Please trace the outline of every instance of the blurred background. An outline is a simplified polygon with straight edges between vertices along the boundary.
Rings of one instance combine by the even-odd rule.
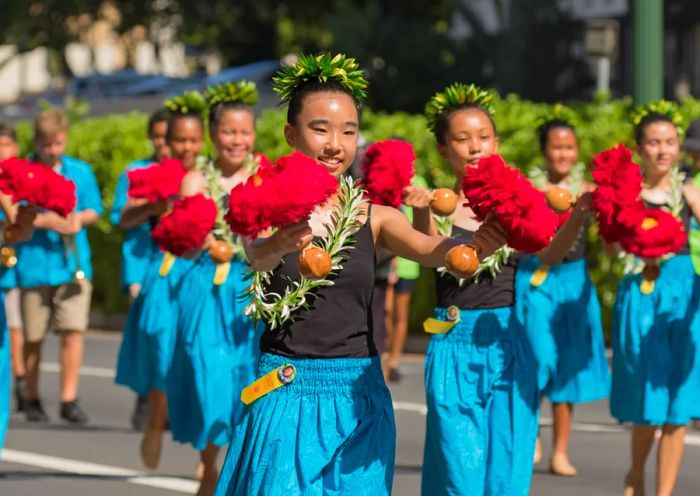
[[[291,61],[299,52],[339,51],[358,58],[370,82],[369,98],[363,114],[363,134],[367,142],[394,136],[412,141],[418,154],[417,169],[431,185],[447,185],[447,174],[421,114],[426,99],[452,81],[474,82],[497,91],[496,118],[505,159],[526,171],[540,162],[534,128],[552,103],[564,102],[576,112],[582,159],[586,163],[594,153],[622,141],[631,145],[630,111],[635,104],[662,97],[679,101],[687,120],[700,116],[700,103],[692,97],[700,94],[700,1],[691,0],[411,0],[197,1],[5,0],[0,8],[0,119],[15,123],[25,153],[31,148],[31,119],[43,105],[65,105],[70,113],[71,127],[68,152],[94,166],[107,206],[111,203],[116,178],[129,161],[149,155],[145,126],[148,113],[160,107],[164,98],[221,81],[247,79],[257,83],[262,97],[259,109],[257,149],[274,158],[289,151],[281,138],[284,117],[270,88],[270,77],[283,61]],[[104,218],[91,232],[95,261],[94,327],[120,328],[127,302],[116,284],[121,236]],[[599,250],[591,251],[591,264],[608,320],[620,268]],[[414,294],[411,325],[415,330],[432,307],[431,274],[424,272]]]

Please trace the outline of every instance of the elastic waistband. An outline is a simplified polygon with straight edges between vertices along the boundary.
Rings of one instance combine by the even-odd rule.
[[[488,309],[474,309],[460,310],[460,321],[447,333],[438,337],[444,336],[444,339],[477,343],[489,342],[495,339],[510,336],[515,329],[511,329],[519,323],[515,318],[513,305]],[[447,320],[448,309],[437,307],[435,311],[435,317],[440,320]]]
[[[385,388],[379,357],[361,358],[290,358],[268,353],[262,353],[260,359],[258,370],[258,378],[283,365],[290,364],[296,368],[296,377],[292,382],[276,391],[283,393],[300,394],[358,394],[381,387]]]
[[[550,267],[550,272],[563,273],[577,271],[587,268],[587,262],[585,258],[582,258],[577,260],[560,263]],[[528,257],[524,257],[519,260],[518,268],[529,269],[535,269],[543,265],[541,261],[533,256]]]

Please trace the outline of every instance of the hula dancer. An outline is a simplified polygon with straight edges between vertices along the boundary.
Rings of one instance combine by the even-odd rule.
[[[147,266],[158,249],[151,237],[151,224],[162,211],[163,203],[149,203],[147,199],[128,198],[129,185],[128,172],[134,169],[146,167],[152,164],[161,162],[169,153],[166,141],[168,118],[168,114],[162,110],[154,113],[149,118],[147,132],[154,151],[151,157],[129,163],[118,179],[109,218],[112,224],[124,230],[124,240],[122,245],[121,282],[122,288],[129,296],[131,303],[136,299],[141,289],[146,273]],[[131,421],[134,430],[140,431],[145,428],[148,417],[148,395],[138,395]]]
[[[165,392],[165,383],[173,352],[177,321],[177,291],[193,261],[177,257],[168,252],[155,251],[147,267],[141,290],[130,308],[117,363],[116,383],[127,386],[139,395],[149,395],[150,416],[141,444],[140,453],[146,468],[155,469],[159,463],[162,441],[162,435],[167,423],[167,400]],[[204,143],[204,115],[206,104],[202,94],[190,92],[165,102],[169,113],[166,140],[172,160],[146,168],[132,170],[129,176],[131,197],[150,199],[148,203],[127,207],[122,213],[122,222],[130,223],[133,218],[136,224],[148,218],[154,227],[158,225],[159,217],[169,209],[172,199],[178,195],[181,181],[186,171],[194,168]]]
[[[361,199],[362,191],[342,175],[350,166],[356,154],[359,125],[358,106],[365,95],[366,83],[355,60],[343,55],[302,56],[297,64],[282,69],[274,79],[276,90],[288,107],[285,137],[289,145],[313,160],[309,167],[339,179],[339,192],[301,221],[282,226],[246,246],[249,260],[253,268],[250,312],[266,321],[266,329],[262,336],[258,380],[244,390],[242,397],[248,404],[234,434],[217,489],[219,495],[265,494],[270,495],[337,493],[359,495],[391,494],[395,448],[395,427],[391,398],[384,382],[373,336],[370,306],[374,275],[375,252],[382,246],[428,266],[441,266],[449,250],[457,244],[454,240],[424,235],[412,229],[400,211],[389,207],[369,205]],[[317,196],[326,181],[310,182],[308,176],[284,179],[297,196]],[[487,254],[504,242],[499,226],[491,222],[481,234]],[[323,275],[306,257],[324,251],[332,255],[333,275]],[[298,257],[305,274],[318,273],[318,278],[299,277]],[[314,244],[300,255],[299,251],[314,240]],[[330,194],[338,187],[334,181]]]
[[[699,416],[697,397],[700,369],[700,322],[698,318],[698,278],[694,276],[688,245],[682,238],[673,256],[665,256],[659,265],[649,262],[650,256],[646,256],[647,265],[641,273],[633,270],[620,281],[613,316],[613,367],[610,405],[612,414],[619,422],[633,422],[631,443],[632,451],[631,465],[625,479],[625,495],[644,495],[645,462],[654,443],[657,431],[661,430],[658,451],[656,495],[672,495],[682,458],[686,425],[691,418]],[[642,161],[641,198],[649,213],[659,209],[674,215],[687,233],[692,218],[700,219],[700,192],[693,185],[685,184],[677,168],[681,119],[675,105],[662,101],[643,108],[637,113],[635,133],[638,154]],[[623,250],[629,252],[641,243],[637,238],[659,226],[659,220],[649,219],[646,213],[640,234]]]
[[[514,311],[516,259],[513,250],[507,246],[483,260],[472,280],[459,280],[448,274],[436,274],[437,306],[434,319],[426,320],[425,331],[434,333],[427,352],[425,377],[428,412],[421,492],[427,495],[526,495],[529,490],[537,428],[538,396],[534,358]],[[491,94],[475,86],[456,83],[434,96],[426,107],[429,127],[435,136],[440,155],[450,162],[456,183],[455,192],[460,195],[457,210],[450,216],[439,220],[439,231],[452,234],[464,242],[470,242],[479,225],[474,211],[464,205],[465,197],[459,186],[461,178],[471,173],[488,173],[489,168],[500,164],[485,157],[495,156],[499,142],[492,115]],[[568,221],[551,240],[551,244],[537,253],[540,259],[551,265],[559,262],[570,248],[587,216],[587,201],[581,200]],[[438,232],[438,223],[429,213],[430,198],[419,200],[414,194],[414,225],[429,233]],[[556,218],[536,192],[541,206],[551,218],[551,234],[556,229]],[[537,218],[527,221],[533,231],[538,231]],[[523,178],[513,184],[525,184],[533,190]],[[514,202],[522,197],[516,193]]]
[[[221,84],[207,89],[206,96],[209,107],[209,133],[216,150],[215,160],[202,162],[185,176],[180,194],[186,198],[202,194],[216,203],[217,219],[213,232],[208,234],[196,260],[179,290],[177,337],[167,384],[170,425],[174,441],[190,444],[200,452],[201,462],[198,472],[202,482],[197,495],[212,495],[218,478],[216,460],[220,447],[230,442],[234,426],[244,405],[239,401],[241,391],[254,377],[259,351],[259,332],[243,311],[246,304],[240,297],[248,284],[242,279],[248,269],[241,241],[231,233],[224,219],[231,189],[248,178],[258,165],[252,154],[255,141],[254,107],[259,97],[254,83],[242,82]]]
[[[574,476],[578,472],[568,459],[569,436],[573,414],[573,404],[603,399],[609,395],[610,381],[598,297],[587,270],[587,222],[581,230],[578,238],[562,263],[552,267],[545,265],[536,257],[524,256],[519,260],[516,278],[516,310],[522,321],[539,367],[539,388],[552,402],[554,423],[553,428],[553,451],[550,462],[550,470],[557,475]],[[593,188],[584,181],[584,165],[578,162],[578,143],[574,127],[566,120],[562,120],[560,111],[538,128],[541,151],[545,161],[544,167],[536,171],[532,178],[536,187],[553,195],[563,189],[574,195]],[[541,443],[538,436],[535,454],[535,464],[541,459]]]

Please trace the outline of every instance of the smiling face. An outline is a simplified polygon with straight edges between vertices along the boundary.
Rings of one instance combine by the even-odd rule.
[[[203,127],[201,121],[192,117],[181,117],[173,120],[169,132],[168,141],[171,157],[175,159],[180,160],[187,169],[194,167],[197,158],[203,147]]]
[[[643,131],[641,140],[637,147],[637,152],[642,160],[645,171],[656,175],[663,175],[670,172],[671,169],[676,162],[680,151],[680,145],[676,128],[672,123],[664,121],[658,121],[647,125]]]
[[[341,92],[321,91],[308,94],[304,98],[301,109],[294,122],[286,124],[284,130],[286,141],[290,146],[321,163],[333,176],[338,177],[344,173],[350,166],[355,157],[357,148],[359,127],[359,118],[357,108],[352,98],[348,94]]]
[[[220,161],[228,166],[236,168],[242,166],[246,159],[253,151],[253,147],[255,144],[255,119],[249,110],[241,109],[229,109],[222,112],[217,121],[215,126],[211,128],[211,139],[214,144]]]
[[[573,167],[578,162],[579,152],[576,136],[572,129],[564,127],[557,127],[549,130],[546,143],[543,152],[548,170],[552,176],[562,178],[569,175]]]
[[[485,111],[477,108],[470,108],[454,111],[448,118],[448,124],[444,144],[438,144],[438,150],[442,157],[448,160],[452,166],[454,174],[459,178],[463,176],[467,166],[475,167],[480,159],[491,155],[497,152],[499,141],[492,123]]]

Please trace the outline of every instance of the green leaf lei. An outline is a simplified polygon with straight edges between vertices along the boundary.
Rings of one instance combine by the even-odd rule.
[[[288,102],[301,85],[310,81],[326,82],[333,81],[339,84],[351,94],[357,103],[361,103],[366,97],[366,92],[368,84],[364,77],[363,72],[354,58],[347,57],[343,54],[338,54],[333,57],[328,53],[316,55],[300,55],[298,62],[290,66],[283,66],[273,78],[273,89],[280,97],[282,103]]]
[[[435,94],[427,103],[425,109],[425,114],[428,128],[434,135],[436,123],[440,115],[452,108],[462,105],[468,104],[478,105],[491,115],[494,115],[495,111],[492,102],[493,96],[490,92],[479,87],[473,84],[453,83],[442,91]]]
[[[476,283],[486,277],[494,279],[502,272],[504,266],[508,261],[517,251],[507,245],[503,245],[482,261],[472,277]],[[433,217],[436,223],[438,233],[442,236],[450,237],[452,234],[452,229],[455,222],[451,219],[434,215]],[[443,267],[436,269],[441,276],[451,276],[451,274]],[[459,279],[459,285],[462,286],[467,279]]]
[[[245,315],[250,316],[254,321],[264,320],[273,330],[294,319],[295,312],[303,308],[308,308],[310,297],[316,296],[312,292],[315,288],[334,285],[333,281],[328,278],[313,280],[302,277],[299,281],[289,280],[285,292],[281,294],[266,292],[266,287],[270,282],[272,271],[258,271],[252,270],[245,277],[251,281],[245,292],[245,297],[250,297],[250,302],[244,310]],[[331,209],[331,222],[324,224],[329,235],[312,243],[330,254],[332,262],[331,275],[337,275],[342,269],[342,264],[349,256],[348,252],[356,241],[355,233],[361,226],[357,218],[362,214],[363,189],[348,177],[342,177],[339,181],[339,203]]]

